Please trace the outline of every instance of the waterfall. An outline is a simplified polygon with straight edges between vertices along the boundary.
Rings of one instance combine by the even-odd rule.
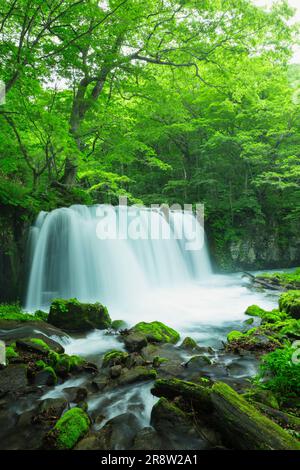
[[[26,310],[48,309],[53,298],[70,298],[75,297],[82,301],[94,302],[99,301],[110,306],[132,305],[136,298],[156,288],[166,287],[172,289],[188,283],[200,281],[206,278],[212,273],[203,229],[193,214],[180,211],[171,211],[168,218],[160,209],[149,209],[142,207],[134,207],[99,205],[89,207],[78,205],[74,205],[68,208],[60,208],[47,213],[41,212],[31,230],[30,241],[30,255],[31,265],[26,302]]]

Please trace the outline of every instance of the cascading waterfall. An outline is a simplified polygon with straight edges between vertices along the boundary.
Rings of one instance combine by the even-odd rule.
[[[68,208],[58,208],[49,213],[41,212],[31,230],[29,248],[31,263],[30,275],[25,308],[29,311],[48,308],[53,298],[69,298],[76,297],[81,301],[95,302],[100,301],[111,306],[130,305],[139,297],[156,288],[170,288],[205,279],[211,274],[211,269],[207,247],[203,240],[204,234],[203,229],[192,212],[170,211],[167,219],[162,210],[122,206],[97,205],[90,207],[75,205]],[[190,243],[195,244],[196,249],[187,249]]]

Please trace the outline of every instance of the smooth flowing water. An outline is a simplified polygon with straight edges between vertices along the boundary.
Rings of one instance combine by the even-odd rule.
[[[192,213],[179,211],[170,212],[167,218],[162,210],[120,206],[99,205],[90,207],[76,205],[69,208],[60,208],[49,213],[41,212],[31,232],[29,250],[31,265],[26,306],[26,310],[48,309],[53,298],[77,298],[81,301],[93,302],[99,301],[107,305],[112,319],[124,319],[130,325],[142,320],[147,321],[160,320],[174,327],[184,334],[191,334],[202,343],[212,339],[216,342],[222,338],[226,329],[243,319],[243,313],[248,306],[256,302],[265,308],[274,308],[276,296],[260,292],[251,291],[247,282],[239,275],[213,275],[203,229]],[[93,332],[86,341],[82,338],[74,341],[69,349],[82,355],[101,350],[109,340],[100,332]]]

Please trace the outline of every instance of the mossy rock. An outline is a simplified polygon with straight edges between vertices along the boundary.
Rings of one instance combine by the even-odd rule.
[[[181,344],[180,344],[179,348],[184,350],[191,351],[198,348],[198,345],[194,339],[190,337],[185,337]]]
[[[55,299],[51,305],[48,320],[49,323],[59,328],[69,331],[88,331],[94,329],[106,329],[110,327],[112,323],[106,307],[99,303],[92,304],[79,302],[77,299],[70,299],[66,300],[62,299]]]
[[[296,319],[300,319],[300,290],[292,290],[282,294],[279,299],[279,304],[280,310],[285,312],[292,316],[292,317]]]
[[[88,416],[85,411],[80,408],[76,407],[67,411],[57,422],[52,430],[48,432],[45,438],[45,444],[46,448],[61,450],[72,449],[81,438],[86,435],[89,429],[90,425],[90,421]]]
[[[300,445],[298,441],[290,436],[288,432],[262,414],[229,386],[224,383],[220,382],[213,385],[211,392],[211,399],[214,410],[214,420],[226,443],[235,449],[254,450],[300,450]]]
[[[239,331],[234,330],[230,332],[227,336],[227,341],[230,342],[238,340],[244,336],[244,334],[243,333]]]
[[[103,358],[102,367],[104,367],[104,368],[113,366],[118,365],[124,365],[126,361],[129,356],[129,354],[123,351],[113,350],[106,353]]]
[[[264,323],[275,323],[279,321],[282,321],[288,318],[288,316],[286,312],[281,311],[277,309],[273,309],[272,311],[267,311],[256,305],[250,305],[245,312],[245,314],[250,316],[253,317],[257,317],[261,319],[263,324]]]
[[[167,326],[163,323],[158,321],[154,321],[149,323],[141,322],[135,325],[130,331],[131,332],[139,333],[145,336],[149,342],[168,343],[176,344],[179,341],[180,337],[179,333],[173,329]]]
[[[126,385],[131,384],[137,382],[152,380],[156,379],[157,375],[157,373],[155,369],[150,369],[146,367],[142,366],[137,366],[129,370],[123,370],[122,374],[121,375],[118,379],[119,386],[120,385]]]
[[[254,317],[261,317],[265,312],[265,310],[258,306],[254,304],[253,304],[246,309],[245,314]]]
[[[9,362],[14,359],[19,358],[19,354],[16,350],[16,343],[11,343],[10,345],[6,347],[6,362]]]

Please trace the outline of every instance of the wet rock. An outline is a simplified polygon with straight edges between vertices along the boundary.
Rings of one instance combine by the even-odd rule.
[[[139,422],[135,415],[131,413],[124,413],[110,420],[96,433],[91,433],[77,444],[76,450],[127,450],[132,447],[135,437],[140,428]]]
[[[35,377],[34,378],[34,384],[37,386],[50,386],[55,385],[57,381],[57,377],[54,371],[51,367],[46,367],[46,368],[36,373]]]
[[[204,367],[208,367],[206,366],[211,365],[211,361],[207,356],[203,355],[196,355],[189,359],[187,363],[185,363],[185,367],[186,367],[192,371],[197,372],[195,371],[199,371]]]
[[[108,381],[108,379],[106,376],[102,375],[99,375],[94,377],[91,383],[92,387],[98,391],[102,391],[107,385]]]
[[[151,413],[151,424],[162,439],[162,444],[164,449],[173,449],[198,450],[208,448],[209,446],[208,442],[200,437],[196,429],[190,416],[173,403],[172,403],[163,397],[154,406]]]
[[[66,387],[68,388],[64,388],[63,393],[67,396],[69,401],[73,403],[78,403],[82,402],[87,399],[88,391],[85,387]]]
[[[44,400],[40,403],[38,411],[39,415],[42,414],[43,418],[46,419],[58,419],[66,408],[67,408],[68,404],[68,400],[67,399],[63,397],[58,397],[60,398],[49,398]]]
[[[7,341],[12,341],[17,339],[34,337],[38,337],[38,335],[47,336],[56,336],[61,338],[68,337],[66,333],[60,329],[43,321],[28,321],[24,322],[7,320],[0,320],[0,339]]]
[[[23,389],[27,386],[28,382],[27,377],[27,369],[25,365],[22,364],[18,365],[10,365],[1,370],[0,371],[0,396],[5,393],[12,391],[17,391]]]
[[[199,347],[195,340],[190,337],[186,337],[182,342],[179,347],[180,349],[191,352],[192,351],[197,350]]]
[[[160,438],[158,433],[151,427],[145,427],[137,433],[131,450],[161,450],[162,448],[162,443],[161,438]]]
[[[48,355],[48,349],[41,343],[44,343],[52,350],[60,354],[64,353],[64,348],[60,344],[53,340],[43,335],[36,334],[31,338],[24,338],[16,340],[16,345],[18,349],[41,354]]]
[[[48,322],[53,325],[68,331],[88,331],[94,329],[105,329],[111,327],[111,320],[106,307],[99,303],[91,304],[82,303],[75,299],[63,300],[65,299],[57,299],[52,302],[48,318]]]
[[[110,368],[110,377],[114,379],[114,378],[118,378],[121,374],[122,370],[122,366],[120,365],[115,365]]]
[[[118,380],[118,384],[121,385],[125,385],[137,382],[148,380],[152,380],[156,378],[156,371],[153,369],[147,369],[146,367],[138,366],[129,370],[123,369],[122,374],[119,378]]]
[[[13,430],[17,421],[17,415],[10,409],[2,409],[4,410],[0,410],[0,449],[1,447],[1,438],[3,437],[12,430]]]
[[[123,336],[125,347],[129,352],[138,352],[147,345],[147,340],[144,334],[134,332],[130,332],[129,334]]]

